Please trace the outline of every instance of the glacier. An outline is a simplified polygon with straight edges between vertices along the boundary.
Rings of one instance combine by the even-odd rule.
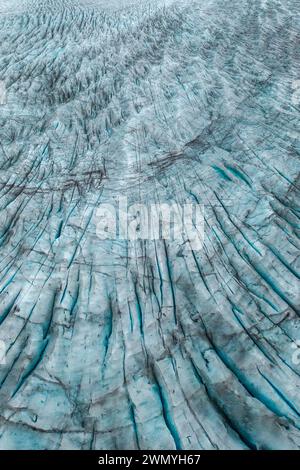
[[[291,0],[104,1],[100,0],[0,0],[0,80],[6,87],[0,109],[0,342],[3,355],[0,365],[0,449],[300,449],[299,203],[300,45],[299,1]],[[202,250],[185,250],[176,241],[101,239],[97,236],[97,209],[100,204],[113,204],[121,195],[133,204],[188,202],[204,205],[204,238]]]

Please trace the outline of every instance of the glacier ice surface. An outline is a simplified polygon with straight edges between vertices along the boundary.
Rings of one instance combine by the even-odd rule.
[[[111,2],[96,0],[0,0],[0,80],[5,83],[7,99],[0,108],[0,344],[6,348],[0,367],[0,449],[300,449],[299,314],[299,152],[300,60],[299,2],[295,0],[239,0]],[[162,240],[101,240],[97,235],[95,215],[99,204],[112,203],[122,196],[132,203],[197,202],[205,207],[205,233],[202,251],[184,251],[178,244]]]

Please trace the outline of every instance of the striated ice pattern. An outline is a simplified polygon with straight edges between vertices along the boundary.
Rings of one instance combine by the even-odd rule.
[[[300,31],[299,0],[102,1],[98,0],[0,0],[0,79],[6,91],[0,105],[0,341],[2,357],[0,367],[0,449],[300,449],[299,260],[299,215]],[[97,210],[99,204],[115,202],[121,195],[132,203],[191,202],[204,205],[205,228],[203,249],[193,251],[166,240],[101,240],[97,234]]]

